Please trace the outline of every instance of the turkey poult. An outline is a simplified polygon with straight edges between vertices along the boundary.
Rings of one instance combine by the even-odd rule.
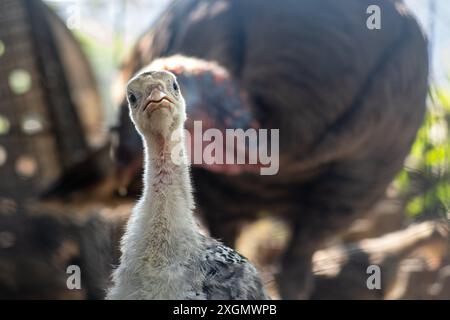
[[[166,71],[151,71],[145,68],[128,82],[127,93],[131,118],[143,140],[145,152],[144,192],[134,209],[121,243],[122,255],[120,264],[113,274],[113,286],[109,291],[107,299],[267,299],[268,297],[256,270],[246,259],[233,250],[208,237],[201,235],[192,212],[194,204],[186,155],[184,151],[183,127],[186,117],[184,100],[174,75]]]

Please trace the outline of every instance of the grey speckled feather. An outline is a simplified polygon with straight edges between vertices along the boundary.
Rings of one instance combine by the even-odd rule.
[[[257,271],[247,259],[235,251],[210,238],[204,237],[203,241],[206,247],[201,264],[205,277],[203,288],[203,293],[206,299],[236,299],[240,300],[245,299],[253,300],[268,299],[262,283]]]

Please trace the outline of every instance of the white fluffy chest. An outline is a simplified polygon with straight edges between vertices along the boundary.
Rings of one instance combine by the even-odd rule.
[[[202,295],[202,282],[203,277],[195,272],[194,266],[185,266],[177,264],[161,268],[146,268],[136,275],[141,283],[134,299],[205,299]]]

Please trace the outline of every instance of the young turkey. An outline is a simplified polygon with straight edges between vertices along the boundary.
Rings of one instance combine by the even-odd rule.
[[[172,73],[165,71],[151,71],[144,69],[128,82],[127,93],[131,119],[143,140],[145,152],[144,189],[142,197],[136,205],[128,223],[126,232],[122,239],[122,255],[120,264],[113,274],[114,285],[108,293],[107,299],[264,299],[268,297],[256,270],[247,260],[236,252],[213,239],[200,234],[192,212],[194,208],[188,164],[184,148],[183,125],[186,118],[184,100],[175,77]]]

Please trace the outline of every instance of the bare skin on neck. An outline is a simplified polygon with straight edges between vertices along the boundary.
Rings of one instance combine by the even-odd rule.
[[[169,185],[173,183],[173,180],[170,174],[171,170],[174,173],[177,169],[171,158],[172,148],[170,141],[166,143],[166,139],[161,135],[157,135],[154,140],[156,141],[152,145],[147,147],[146,158],[146,170],[148,170],[146,175],[150,177],[151,181],[149,181],[153,187],[153,191],[160,193],[162,185]]]

